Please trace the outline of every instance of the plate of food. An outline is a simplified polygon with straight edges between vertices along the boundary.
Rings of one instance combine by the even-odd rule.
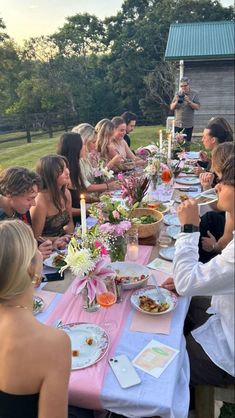
[[[170,247],[166,248],[161,248],[159,252],[159,255],[163,258],[170,261],[173,261],[174,256],[175,252],[175,247]]]
[[[178,216],[175,214],[167,214],[165,215],[164,216],[164,223],[167,225],[173,225],[180,226],[180,222]]]
[[[112,262],[114,263],[110,263],[108,267],[109,267],[115,271],[116,275],[116,279],[122,283],[122,287],[126,290],[135,289],[143,286],[146,285],[149,278],[150,273],[148,268],[142,265],[136,264],[137,263],[125,262]]]
[[[186,165],[182,168],[181,172],[182,170],[182,173],[189,174],[193,174],[194,172],[194,167],[191,165]]]
[[[39,313],[43,311],[45,304],[44,300],[40,297],[38,296],[33,296],[33,314],[36,315]]]
[[[175,199],[175,200],[177,203],[181,203],[188,199],[189,199],[189,195],[186,194],[186,193],[182,193],[178,195]]]
[[[154,209],[162,213],[166,213],[169,209],[169,204],[165,203],[165,202],[163,203],[159,201],[150,201],[145,203],[145,206],[151,209]]]
[[[66,255],[66,251],[61,251],[61,254],[59,254],[56,252],[52,252],[50,256],[42,262],[48,267],[55,268],[59,269],[65,265],[64,259]]]
[[[186,185],[195,185],[200,184],[200,179],[197,177],[178,177],[174,180],[179,184]]]
[[[181,231],[181,227],[179,226],[173,225],[166,227],[166,232],[168,236],[174,239],[174,240],[177,239],[178,235]]]
[[[71,323],[59,326],[59,329],[63,329],[67,333],[70,338],[71,342],[71,346],[72,352],[71,351],[72,361],[72,370],[84,369],[96,363],[102,359],[106,353],[108,349],[109,345],[109,339],[107,334],[105,330],[99,326],[95,324],[87,323],[79,323]]]
[[[198,205],[200,206],[210,204],[216,202],[218,199],[215,189],[211,189],[203,192],[195,198]]]
[[[130,300],[133,307],[137,310],[145,314],[152,315],[161,315],[169,312],[173,310],[177,305],[178,300],[176,295],[172,292],[166,289],[161,288],[161,292],[165,297],[166,301],[164,303],[160,303],[158,297],[158,293],[155,286],[148,286],[144,288],[136,290],[132,295]]]

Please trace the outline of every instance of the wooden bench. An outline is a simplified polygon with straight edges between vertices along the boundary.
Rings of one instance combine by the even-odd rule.
[[[230,385],[222,387],[213,386],[205,385],[201,385],[197,386],[196,385],[195,396],[196,418],[215,418],[215,400],[221,401],[229,403],[235,404],[235,385]]]

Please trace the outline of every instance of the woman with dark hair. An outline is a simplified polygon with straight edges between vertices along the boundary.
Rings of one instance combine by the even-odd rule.
[[[116,183],[112,182],[110,183],[92,184],[84,177],[83,172],[80,164],[81,160],[86,158],[86,149],[80,134],[75,132],[71,132],[65,133],[61,136],[57,149],[58,154],[62,155],[66,157],[68,161],[70,170],[70,176],[71,182],[69,186],[69,189],[72,196],[72,212],[75,222],[80,221],[79,217],[80,215],[80,194],[83,190],[89,193],[96,192],[100,193],[109,190],[109,189],[117,187]]]
[[[74,228],[72,217],[71,197],[67,187],[70,181],[68,165],[67,159],[65,157],[56,155],[48,155],[41,158],[36,165],[36,172],[41,176],[42,184],[42,189],[39,193],[36,199],[36,206],[31,208],[30,212],[32,221],[32,228],[37,239],[40,236],[50,237],[52,241],[59,236],[64,236],[67,242],[68,237],[66,234],[72,233]]]
[[[79,162],[85,152],[82,140],[80,134],[73,132],[65,133],[61,136],[57,149],[58,154],[64,156],[67,160],[69,165],[70,173],[70,181],[68,187],[71,195],[72,207],[72,214],[74,223],[81,221],[80,200],[80,194],[86,190]]]

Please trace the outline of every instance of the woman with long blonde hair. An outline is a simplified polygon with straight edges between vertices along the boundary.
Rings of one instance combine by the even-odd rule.
[[[99,156],[104,162],[106,165],[108,169],[112,169],[116,171],[118,171],[118,169],[120,165],[124,160],[122,156],[118,154],[115,155],[110,161],[109,156],[108,148],[111,142],[114,132],[114,127],[113,123],[109,120],[107,119],[103,119],[100,123],[98,129],[96,145],[96,149]]]
[[[64,331],[47,326],[38,321],[33,314],[33,298],[34,286],[42,272],[42,259],[32,232],[31,228],[20,220],[14,219],[0,222],[0,287],[0,383],[0,417],[9,418],[92,418],[94,412],[74,407],[68,407],[68,388],[71,366],[71,345],[69,337]]]
[[[98,168],[98,156],[96,150],[96,140],[97,140],[95,128],[87,123],[83,123],[73,128],[72,132],[75,132],[81,136],[84,147],[84,152],[79,161],[80,166],[83,179],[87,192],[90,193],[94,192],[99,193],[103,192],[108,190],[117,188],[116,182],[104,182],[99,184],[95,184],[95,173]]]

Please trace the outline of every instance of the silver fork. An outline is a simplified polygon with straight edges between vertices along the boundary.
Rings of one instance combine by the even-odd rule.
[[[165,304],[166,302],[166,298],[162,292],[160,287],[159,286],[155,277],[152,273],[151,276],[151,278],[153,281],[156,289],[157,295],[158,300],[160,304]]]

